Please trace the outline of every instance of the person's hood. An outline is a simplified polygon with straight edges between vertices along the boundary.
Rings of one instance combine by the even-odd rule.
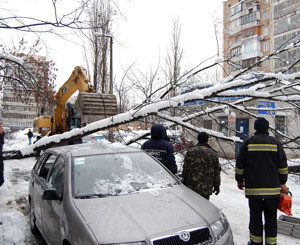
[[[151,139],[155,139],[156,140],[161,139],[165,139],[166,137],[166,130],[164,126],[160,124],[154,124],[151,129]]]

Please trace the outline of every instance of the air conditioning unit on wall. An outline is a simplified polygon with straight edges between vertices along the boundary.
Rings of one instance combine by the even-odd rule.
[[[264,40],[264,35],[260,35],[259,38],[259,40]]]

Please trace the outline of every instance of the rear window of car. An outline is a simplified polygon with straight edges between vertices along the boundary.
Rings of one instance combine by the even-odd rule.
[[[144,152],[134,152],[129,153],[105,154],[80,157],[74,157],[72,160],[72,184],[73,192],[75,197],[87,198],[95,196],[99,196],[100,197],[121,195],[154,189],[167,188],[179,184],[178,180],[171,175],[163,166]]]

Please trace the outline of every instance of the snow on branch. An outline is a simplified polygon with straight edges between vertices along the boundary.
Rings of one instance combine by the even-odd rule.
[[[163,113],[157,113],[157,116],[166,120],[174,123],[175,124],[180,125],[191,130],[195,132],[201,132],[205,131],[206,132],[211,136],[227,141],[238,142],[242,142],[242,140],[238,137],[232,136],[234,137],[228,137],[226,136],[222,133],[211,130],[201,127],[197,127],[189,123],[184,122],[182,118],[170,116]]]
[[[59,135],[55,135],[48,137],[44,137],[34,144],[21,149],[17,155],[22,156],[27,156],[33,154],[36,149],[44,149],[59,143],[82,137],[95,132],[128,123],[152,115],[158,115],[176,124],[180,124],[187,127],[194,127],[189,124],[184,123],[194,117],[207,114],[210,112],[228,108],[228,105],[221,106],[217,107],[209,108],[202,112],[191,115],[185,118],[180,119],[176,118],[176,120],[171,118],[166,115],[163,116],[163,111],[170,108],[175,108],[182,107],[187,102],[202,100],[208,100],[214,96],[220,96],[221,93],[226,93],[228,95],[236,96],[236,93],[240,90],[233,90],[236,88],[243,88],[250,85],[254,86],[256,93],[259,93],[255,89],[261,89],[265,87],[259,85],[255,86],[256,84],[260,84],[261,82],[271,82],[274,80],[279,79],[279,75],[273,76],[267,73],[268,80],[265,76],[261,76],[261,79],[253,78],[249,78],[245,80],[241,79],[237,79],[236,81],[231,81],[226,83],[222,82],[208,88],[201,89],[197,89],[189,93],[180,95],[167,99],[150,103],[138,109],[134,109],[127,112],[92,123],[82,128],[77,128]],[[295,95],[289,96],[286,95],[277,96],[277,99],[284,101],[300,101],[300,96]],[[229,104],[229,106],[232,106],[249,101],[254,99],[252,95],[248,93],[247,97],[236,100]],[[238,141],[239,139],[229,137],[225,139],[223,133],[222,135],[217,132],[209,132],[211,135],[225,140]],[[280,79],[288,80],[292,78],[295,79],[299,79],[300,74],[288,75],[280,74]],[[200,128],[193,128],[198,131],[203,129]],[[270,85],[270,83],[267,85],[273,87],[275,84]],[[269,98],[272,98],[269,90]]]
[[[20,58],[13,55],[2,53],[0,53],[0,59],[5,59],[5,60],[13,62],[20,65],[21,66],[25,65],[24,64],[24,60]]]

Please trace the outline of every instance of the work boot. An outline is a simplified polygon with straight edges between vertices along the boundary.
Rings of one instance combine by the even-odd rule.
[[[247,245],[262,245],[262,243],[252,243],[252,241],[248,241]]]

